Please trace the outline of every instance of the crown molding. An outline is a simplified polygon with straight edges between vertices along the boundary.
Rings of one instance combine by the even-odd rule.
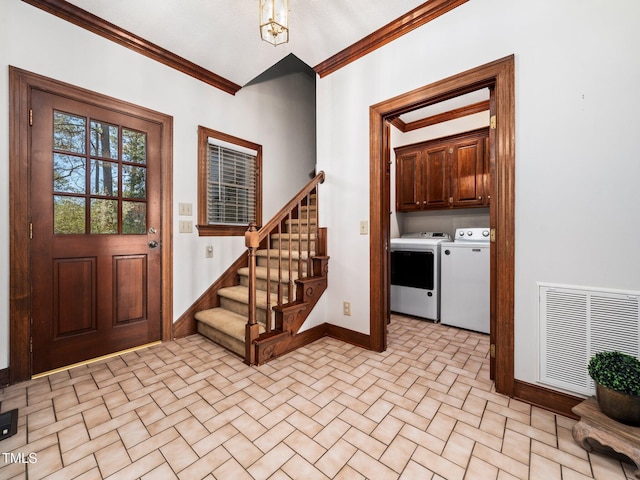
[[[58,17],[125,47],[201,81],[233,95],[240,90],[241,86],[212,72],[145,39],[113,24],[64,0],[23,0],[24,2]]]
[[[321,78],[339,69],[411,31],[429,22],[455,8],[467,2],[469,0],[430,0],[367,36],[314,67],[315,71]]]
[[[105,20],[64,0],[21,0],[26,3],[56,16],[152,59],[217,88],[233,95],[243,87],[159,46],[139,36]],[[470,0],[430,0],[374,32],[314,67],[315,71],[321,78],[345,66],[400,37],[465,3]]]

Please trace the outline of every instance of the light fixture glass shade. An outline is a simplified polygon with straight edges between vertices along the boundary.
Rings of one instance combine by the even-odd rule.
[[[288,0],[260,0],[260,31],[262,40],[266,41],[276,46],[288,42],[289,38],[288,17]]]

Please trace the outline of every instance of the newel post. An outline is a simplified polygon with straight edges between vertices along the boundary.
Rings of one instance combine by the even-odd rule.
[[[259,246],[259,235],[255,223],[251,223],[248,230],[245,233],[245,244],[248,250],[248,263],[249,273],[248,280],[249,284],[248,289],[248,310],[248,320],[245,331],[245,363],[252,365],[256,364],[254,342],[259,337],[259,327],[257,323],[256,316],[256,251]]]

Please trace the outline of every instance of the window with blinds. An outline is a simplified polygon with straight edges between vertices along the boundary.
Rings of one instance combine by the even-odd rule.
[[[250,223],[255,223],[259,229],[262,221],[262,146],[252,142],[204,127],[198,126],[198,231],[200,236],[244,235]]]
[[[256,221],[256,156],[214,144],[208,144],[207,201],[207,224],[246,225]]]

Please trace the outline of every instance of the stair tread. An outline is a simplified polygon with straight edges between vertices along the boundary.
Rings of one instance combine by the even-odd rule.
[[[247,321],[245,317],[220,307],[200,311],[195,314],[196,320],[205,323],[211,327],[243,342],[245,338],[245,328]],[[265,329],[263,325],[259,324],[260,333],[264,333]]]
[[[218,291],[218,295],[235,301],[241,303],[248,304],[248,294],[249,290],[247,286],[237,285],[235,286],[222,288]],[[259,308],[266,309],[267,303],[267,292],[263,290],[256,290],[256,306]],[[271,293],[271,305],[277,304],[278,297],[276,293]]]
[[[266,280],[268,275],[267,274],[267,267],[260,266],[256,266],[256,276],[257,278]],[[272,267],[268,270],[272,281],[278,281],[278,276],[279,272],[277,267]],[[283,268],[281,274],[282,276],[281,281],[286,284],[289,280],[289,277],[287,269]],[[244,276],[249,276],[249,267],[243,267],[238,270],[238,274]],[[294,271],[292,276],[294,280],[297,278],[297,272]]]
[[[289,251],[287,248],[283,248],[280,250],[277,248],[272,248],[268,250],[266,249],[261,249],[256,251],[256,256],[265,257],[269,256],[272,258],[278,258],[280,251],[283,258],[289,258]],[[307,259],[309,255],[305,250],[301,252],[297,250],[291,250],[291,256],[292,260],[298,260],[298,258]],[[315,256],[315,251],[311,251],[310,254],[311,257]]]
[[[275,233],[270,235],[270,238],[275,239],[289,239],[293,238],[295,241],[299,238],[306,241],[309,237],[312,241],[316,239],[315,233],[309,233],[303,232],[301,233]]]
[[[311,215],[308,219],[304,214],[302,217],[298,218],[294,218],[285,220],[286,223],[298,223],[298,221],[302,224],[306,223],[310,221],[312,223],[317,223],[317,218]]]

